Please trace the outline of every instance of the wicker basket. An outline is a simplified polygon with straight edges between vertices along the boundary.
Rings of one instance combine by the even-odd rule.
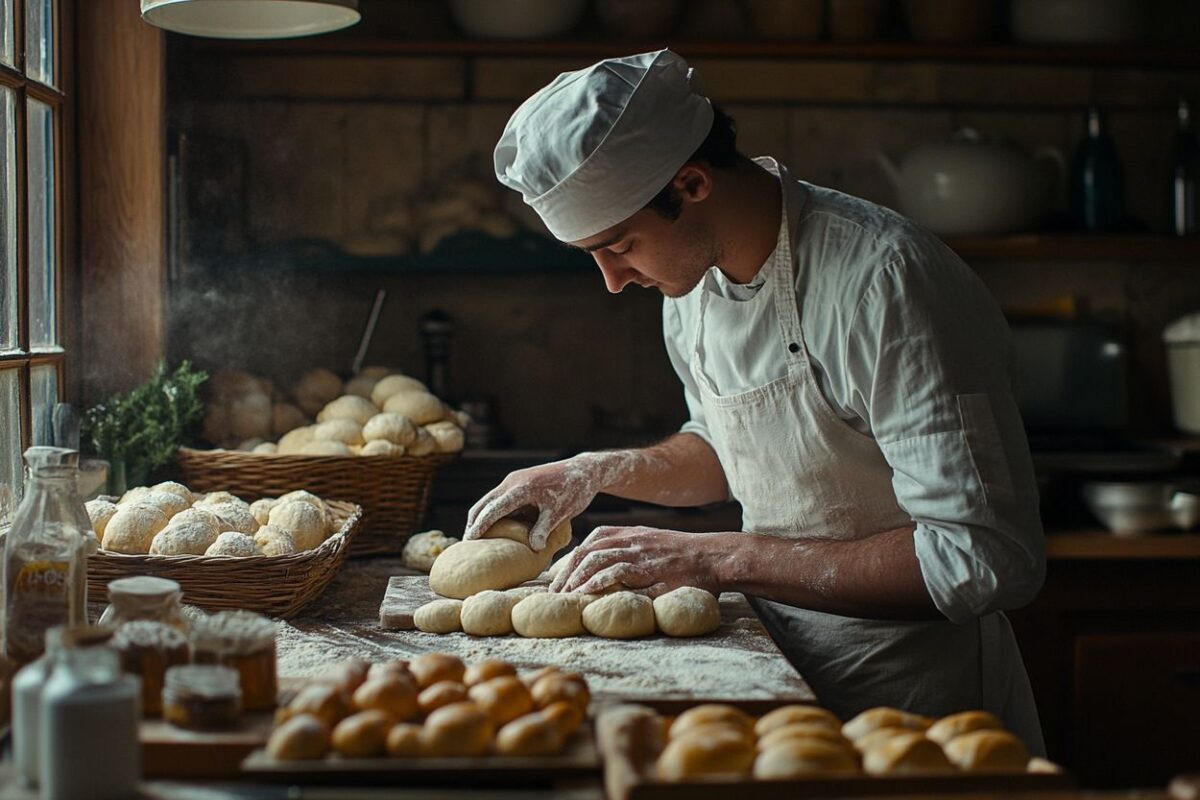
[[[234,557],[222,556],[193,556],[133,555],[99,551],[88,558],[88,589],[91,600],[103,600],[108,581],[135,575],[149,575],[175,580],[183,589],[183,602],[211,610],[245,609],[283,618],[290,617],[323,592],[343,563],[361,523],[362,509],[355,504],[338,501],[325,501],[336,518],[341,521],[341,528],[318,547],[290,555]]]
[[[417,531],[425,516],[435,471],[455,458],[455,454],[434,454],[423,457],[268,455],[222,450],[209,451],[181,448],[177,456],[181,480],[194,491],[228,490],[243,497],[274,496],[303,488],[323,498],[336,498],[360,504],[363,509],[362,532],[351,545],[351,556],[401,553],[408,537]]]

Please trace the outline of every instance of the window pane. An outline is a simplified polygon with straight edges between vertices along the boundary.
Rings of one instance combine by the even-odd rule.
[[[45,104],[31,99],[28,106],[28,220],[30,349],[52,349],[57,347],[55,273],[55,206],[54,121],[52,109]]]
[[[13,0],[0,0],[0,61],[10,65],[14,65]]]
[[[26,0],[26,73],[29,78],[51,86],[56,85],[56,77],[54,73],[56,17],[56,0]]]
[[[19,370],[15,369],[0,370],[0,495],[4,495],[7,490],[10,501],[14,503],[19,499],[22,479],[21,440],[20,434],[21,428],[19,394]],[[3,505],[3,497],[0,497],[0,505]]]
[[[3,88],[0,97],[0,128],[3,132],[2,155],[0,159],[0,352],[14,350],[17,346],[17,313],[18,307],[16,221],[16,185],[15,96],[14,90]]]
[[[57,384],[57,368],[53,365],[45,365],[32,368],[30,376],[32,430],[32,445],[54,445],[53,428],[53,412],[58,401]]]

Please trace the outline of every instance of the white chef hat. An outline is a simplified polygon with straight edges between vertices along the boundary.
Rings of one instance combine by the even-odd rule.
[[[498,181],[522,193],[525,202],[532,207],[557,239],[569,242],[588,238],[632,216],[662,190],[706,138],[713,122],[712,103],[693,88],[693,72],[682,57],[666,49],[622,58],[608,59],[581,70],[563,73],[524,102],[511,117],[493,153]]]

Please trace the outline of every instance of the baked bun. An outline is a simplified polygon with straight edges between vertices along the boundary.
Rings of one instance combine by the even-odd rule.
[[[395,725],[388,731],[385,744],[388,755],[401,758],[421,756],[425,754],[425,745],[421,725],[410,723],[400,723]]]
[[[357,713],[342,720],[333,730],[331,739],[333,747],[338,753],[347,758],[368,758],[382,755],[385,750],[386,737],[391,725],[391,719],[384,712],[376,710],[368,710]]]
[[[329,746],[329,730],[323,722],[315,717],[307,714],[302,714],[288,719],[276,728],[269,737],[266,747],[269,754],[275,759],[288,761],[297,760],[310,760],[323,758]]]
[[[657,771],[660,778],[670,781],[678,781],[701,775],[726,774],[741,774],[749,771],[755,760],[756,752],[753,745],[746,737],[727,727],[717,727],[672,738],[657,760]]]
[[[734,706],[713,703],[695,706],[683,712],[674,720],[669,730],[669,738],[674,739],[687,733],[690,729],[713,723],[725,723],[752,733],[754,728],[754,720],[744,712]]]
[[[1003,730],[1003,724],[992,714],[985,711],[967,711],[944,717],[933,723],[925,733],[928,738],[944,746],[948,742],[957,736],[979,730]]]
[[[557,724],[541,713],[533,713],[521,717],[507,723],[497,732],[494,748],[498,754],[511,756],[533,756],[550,755],[558,752],[564,739]]]
[[[460,683],[452,681],[441,681],[421,690],[417,699],[421,714],[427,715],[438,708],[452,703],[461,702],[468,699],[467,687]]]
[[[952,739],[945,745],[944,751],[949,760],[964,771],[986,771],[991,770],[1014,771],[1025,771],[1030,759],[1027,749],[1019,739],[1006,731],[984,729],[963,734]]]
[[[919,732],[907,728],[891,727],[880,728],[862,736],[852,743],[859,752],[865,752],[889,739],[898,735],[906,735]]]
[[[471,664],[465,671],[462,681],[467,687],[498,677],[507,676],[516,676],[517,670],[510,664],[500,660],[487,660]]]
[[[556,725],[563,740],[568,739],[581,725],[585,716],[585,712],[574,704],[564,701],[560,701],[543,708],[539,713]]]
[[[444,706],[432,712],[426,720],[422,734],[425,753],[432,756],[480,756],[487,752],[495,729],[490,717],[474,703],[467,701]]]
[[[346,697],[352,696],[355,690],[365,682],[369,673],[370,665],[365,660],[358,658],[350,658],[331,667],[318,678],[320,682],[333,685],[341,689]]]
[[[376,710],[386,713],[395,721],[404,721],[417,715],[419,709],[416,690],[411,681],[397,675],[375,678],[370,678],[356,689],[353,694],[353,706],[359,710]]]
[[[789,740],[761,752],[755,760],[753,769],[754,777],[762,779],[781,779],[833,773],[843,774],[859,772],[857,760],[845,747],[816,740]]]
[[[820,724],[840,732],[843,723],[834,715],[825,709],[811,705],[789,705],[775,709],[758,719],[754,726],[755,733],[760,737],[778,728],[795,724]]]
[[[798,723],[777,728],[758,738],[757,749],[761,752],[788,741],[822,741],[846,749],[857,758],[857,752],[853,744],[838,731],[834,730],[823,724],[803,723]]]
[[[321,721],[329,731],[343,718],[349,714],[350,710],[346,697],[338,686],[320,683],[314,683],[301,688],[287,706],[277,714],[277,721],[281,722],[300,715],[309,715]]]
[[[873,774],[930,773],[953,771],[954,767],[949,761],[939,745],[918,732],[896,735],[869,749],[864,754],[863,761],[864,771]]]
[[[564,701],[572,703],[582,711],[586,711],[590,701],[590,692],[584,680],[577,674],[554,673],[543,677],[531,686],[530,691],[533,701],[538,708],[544,708],[555,703]]]
[[[410,660],[407,666],[408,670],[416,680],[418,688],[423,689],[435,683],[448,680],[462,682],[466,667],[460,659],[452,655],[441,653],[424,653]]]
[[[468,694],[471,700],[479,706],[489,717],[497,728],[528,713],[534,709],[534,702],[529,689],[516,676],[502,676],[475,685],[469,689]]]
[[[853,741],[868,733],[880,728],[891,727],[904,728],[919,731],[923,731],[929,728],[932,722],[928,717],[887,707],[877,707],[862,712],[842,726],[842,733],[849,739]]]

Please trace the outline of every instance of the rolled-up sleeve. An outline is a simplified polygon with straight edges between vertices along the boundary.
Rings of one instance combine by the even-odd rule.
[[[683,386],[685,399],[690,418],[681,426],[680,433],[694,433],[711,446],[712,442],[710,433],[705,420],[705,414],[695,379],[690,370],[689,359],[691,348],[684,331],[678,307],[671,299],[665,297],[662,315],[664,340],[669,359]]]
[[[902,258],[880,271],[860,300],[848,332],[844,358],[851,404],[867,416],[871,431],[893,471],[893,486],[898,502],[915,522],[915,548],[925,584],[938,609],[951,621],[964,622],[981,615],[1028,604],[1040,588],[1045,574],[1045,554],[1036,487],[1026,436],[1012,392],[1007,325],[993,299],[976,277],[946,254],[934,252],[921,270],[908,270]]]

